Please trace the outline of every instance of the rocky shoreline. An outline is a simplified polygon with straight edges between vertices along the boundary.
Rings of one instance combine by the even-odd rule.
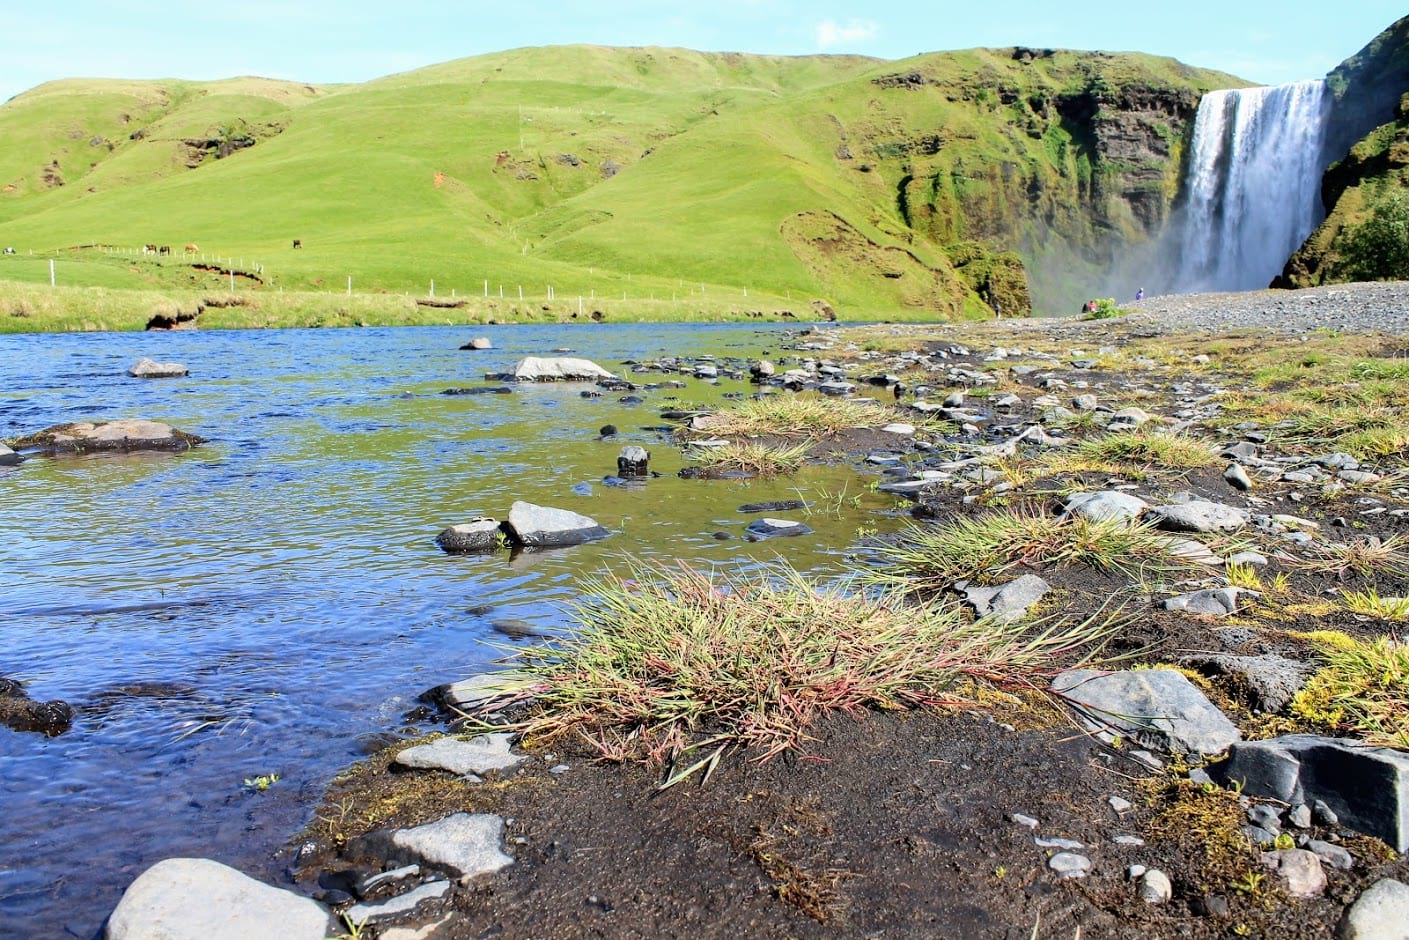
[[[1115,624],[1099,672],[1056,672],[1023,694],[972,692],[958,708],[832,717],[811,729],[805,746],[766,763],[735,751],[706,783],[659,791],[660,769],[638,762],[604,763],[583,737],[517,742],[459,718],[494,699],[470,682],[437,692],[452,733],[381,754],[336,781],[290,863],[311,937],[329,930],[380,937],[747,935],[752,936],[1287,936],[1399,937],[1409,914],[1409,767],[1404,722],[1370,733],[1312,701],[1340,649],[1395,654],[1405,615],[1394,604],[1353,608],[1351,595],[1395,602],[1409,593],[1409,440],[1402,437],[1409,284],[1374,284],[1289,292],[1149,299],[1132,315],[1104,321],[1033,321],[808,331],[778,368],[754,371],[760,387],[882,399],[875,425],[813,443],[813,455],[845,455],[929,530],[967,538],[995,519],[1038,520],[1058,539],[1089,525],[1090,544],[1052,553],[1035,538],[1013,557],[934,561],[944,553],[914,534],[861,540],[870,569],[926,601],[960,603],[991,622],[1113,614]],[[171,874],[171,895],[141,880],[109,925],[109,936],[136,936],[182,911],[192,890],[221,901],[197,916],[254,910],[246,888],[216,888],[230,876],[198,866]],[[1106,564],[1101,540],[1116,530],[1128,538]],[[903,565],[920,547],[931,553],[923,577]],[[716,434],[708,420],[684,440]]]

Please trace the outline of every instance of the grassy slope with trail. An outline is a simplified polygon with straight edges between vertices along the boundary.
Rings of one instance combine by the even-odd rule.
[[[425,294],[434,279],[440,293],[490,294],[537,297],[627,298],[634,316],[656,316],[642,301],[671,299],[735,317],[750,309],[806,309],[807,300],[825,297],[846,317],[949,318],[983,316],[990,291],[1013,313],[1027,308],[1027,284],[1014,249],[1030,267],[1045,260],[1094,270],[1116,245],[1148,234],[1129,209],[1133,191],[1154,186],[1167,204],[1177,177],[1181,114],[1204,90],[1238,83],[1237,79],[1135,54],[970,50],[889,62],[847,56],[781,57],[572,46],[517,50],[451,62],[354,86],[323,87],[251,78],[208,83],[68,80],[43,85],[0,106],[0,239],[22,253],[0,268],[0,281],[48,282],[47,258],[57,252],[70,285],[200,292],[214,286],[182,260],[68,252],[74,246],[198,245],[222,264],[264,269],[263,293],[340,291],[350,274],[358,291]],[[1142,135],[1173,140],[1166,153],[1137,166],[1103,144],[1102,130],[1138,112]],[[219,154],[234,140],[253,145]],[[290,306],[270,299],[270,314]]]

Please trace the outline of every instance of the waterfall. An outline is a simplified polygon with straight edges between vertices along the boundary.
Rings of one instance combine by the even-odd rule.
[[[1265,288],[1320,221],[1321,154],[1326,102],[1324,81],[1314,80],[1276,86],[1208,92],[1199,103],[1185,186],[1186,197],[1181,221],[1172,245],[1177,251],[1171,288],[1176,292],[1249,290]]]

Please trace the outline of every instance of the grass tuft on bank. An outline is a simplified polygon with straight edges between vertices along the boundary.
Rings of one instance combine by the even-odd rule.
[[[529,738],[587,737],[608,759],[675,762],[677,778],[711,767],[731,747],[747,747],[767,760],[808,741],[810,728],[827,714],[952,706],[971,702],[973,688],[1038,689],[1057,670],[1088,659],[1111,632],[1107,621],[1054,622],[1044,627],[969,621],[956,610],[816,588],[797,572],[783,565],[752,575],[716,576],[682,565],[678,568],[652,568],[593,583],[577,612],[581,627],[559,646],[521,652],[515,671],[533,685],[537,703],[521,728]],[[706,750],[710,755],[683,767]]]
[[[1323,632],[1311,638],[1324,660],[1324,665],[1294,698],[1291,707],[1292,713],[1336,733],[1350,733],[1372,744],[1403,749],[1409,748],[1409,647],[1396,638],[1382,637],[1367,641],[1332,632]]]
[[[1119,519],[1097,521],[1079,517],[1069,518],[1026,509],[1016,509],[979,516],[957,518],[942,525],[927,527],[913,526],[896,542],[874,547],[880,563],[862,574],[865,580],[873,584],[919,594],[942,592],[960,578],[994,578],[1020,564],[1053,565],[1084,564],[1096,569],[1135,575],[1146,568],[1165,569],[1176,565],[1167,537],[1150,527]]]
[[[779,394],[745,401],[709,416],[705,430],[708,434],[728,437],[739,436],[768,435],[784,437],[829,437],[850,429],[875,427],[888,414],[871,399],[841,399]]]

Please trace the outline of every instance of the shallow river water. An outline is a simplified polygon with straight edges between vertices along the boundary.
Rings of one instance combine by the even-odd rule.
[[[580,385],[535,385],[508,395],[444,396],[443,388],[483,385],[483,372],[507,370],[520,358],[568,347],[621,375],[621,360],[704,354],[746,357],[778,352],[783,332],[736,325],[645,325],[209,332],[0,336],[0,438],[70,421],[146,416],[211,439],[187,454],[36,458],[0,471],[0,675],[22,680],[33,698],[68,700],[78,711],[71,732],[52,739],[0,727],[0,936],[92,937],[128,882],[160,858],[189,854],[217,858],[270,881],[279,879],[281,849],[307,821],[328,779],[392,733],[411,733],[401,718],[426,688],[480,671],[513,642],[493,624],[514,619],[549,633],[564,626],[583,579],[635,559],[672,559],[731,569],[784,556],[797,567],[823,574],[840,570],[859,523],[880,520],[891,501],[870,493],[853,467],[810,467],[790,479],[765,482],[681,480],[675,474],[686,462],[657,430],[660,409],[682,401],[708,403],[747,388],[738,382],[641,392],[643,405],[622,405],[619,392],[583,399]],[[600,542],[556,552],[449,557],[432,542],[440,528],[484,514],[504,518],[515,498],[590,514],[615,534]],[[743,541],[740,503],[803,495],[832,507],[804,517],[817,536],[757,543]],[[602,485],[622,445],[645,444],[661,477],[631,489]],[[187,363],[191,378],[143,381],[126,378],[126,368],[142,355]],[[458,351],[458,345],[481,333],[495,342],[490,352]],[[262,793],[242,781],[268,773],[280,779]],[[596,429],[609,422],[622,433],[600,441]],[[680,376],[632,376],[642,384]]]

